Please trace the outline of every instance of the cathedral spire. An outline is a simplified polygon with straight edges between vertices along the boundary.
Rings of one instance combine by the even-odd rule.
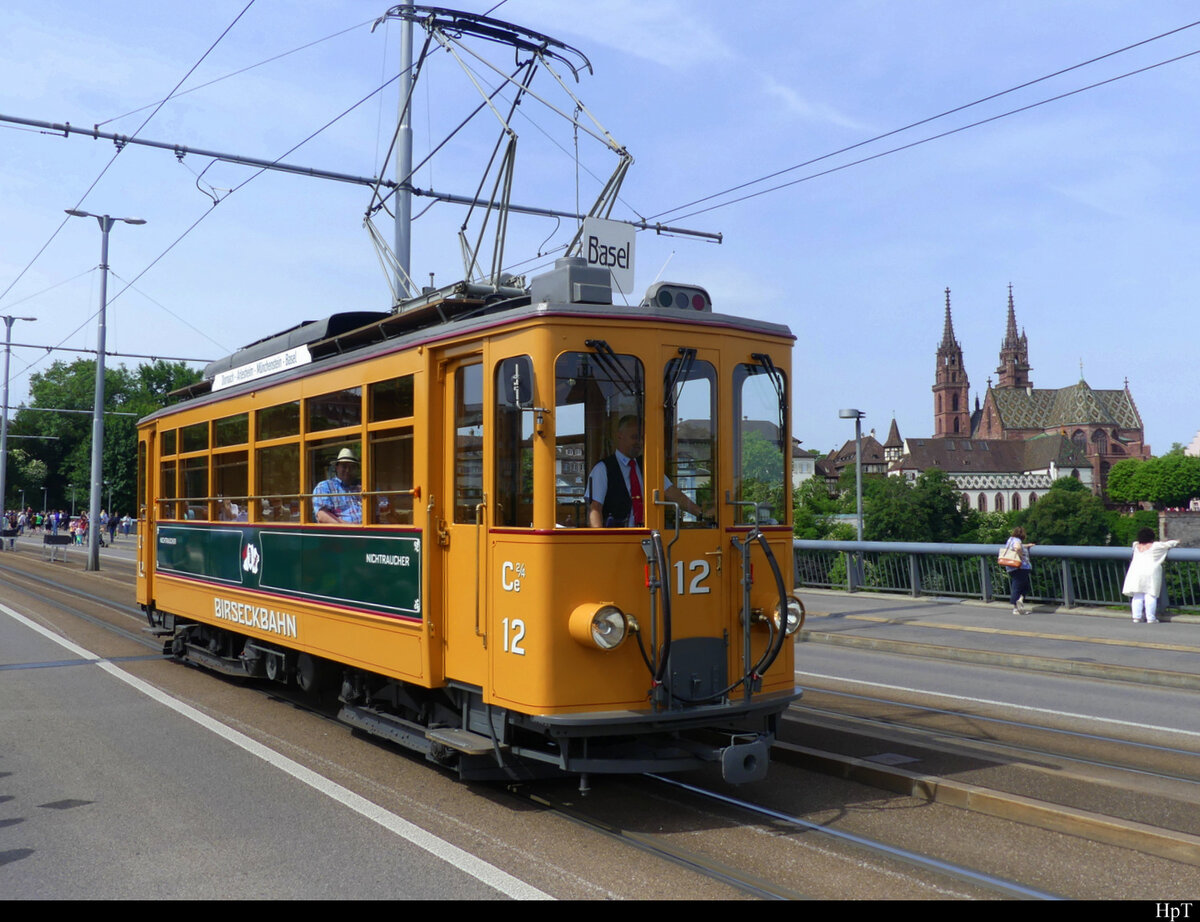
[[[1019,347],[1019,341],[1015,317],[1015,313],[1012,289],[1012,284],[1009,282],[1008,289],[1007,322],[1006,331],[1003,348],[1015,348]]]
[[[954,335],[950,304],[950,290],[947,286],[945,290],[945,313],[943,337],[940,345],[942,349],[953,349],[958,345]]]
[[[1024,332],[1018,335],[1011,282],[1009,286],[1005,337],[999,354],[1000,364],[997,370],[999,377],[997,388],[1027,388],[1032,386],[1029,376],[1030,367],[1028,359],[1028,342]]]

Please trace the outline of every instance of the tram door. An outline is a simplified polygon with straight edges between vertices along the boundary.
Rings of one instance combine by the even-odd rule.
[[[446,678],[486,686],[486,548],[487,497],[484,491],[484,378],[481,354],[446,361],[442,381],[444,397],[440,441],[441,484],[435,500],[435,534],[441,570],[442,634]]]
[[[673,597],[674,627],[684,636],[720,636],[726,623],[723,614],[730,579],[737,581],[738,574],[731,570],[718,524],[724,519],[721,461],[722,416],[719,408],[723,389],[719,385],[720,358],[718,351],[665,345],[661,351],[664,395],[663,454],[665,479],[701,508],[705,516],[701,519],[671,506],[664,507],[664,541],[670,543],[668,584]],[[680,528],[675,540],[676,518]]]
[[[154,600],[152,580],[155,570],[155,555],[156,546],[153,534],[153,522],[157,519],[156,506],[153,500],[153,475],[157,462],[154,451],[154,430],[143,430],[139,435],[137,465],[136,534],[137,560],[136,599],[140,605],[150,605]]]

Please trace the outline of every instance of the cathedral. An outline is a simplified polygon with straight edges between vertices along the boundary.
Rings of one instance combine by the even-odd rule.
[[[996,383],[989,377],[982,407],[977,396],[973,411],[969,404],[969,382],[960,346],[954,335],[948,287],[946,297],[943,336],[936,354],[936,370],[933,388],[935,432],[933,438],[1015,442],[1054,434],[1070,441],[1075,456],[1083,459],[1091,474],[1089,480],[1094,492],[1104,495],[1110,465],[1129,458],[1149,458],[1150,450],[1144,442],[1144,426],[1125,379],[1124,389],[1095,390],[1081,377],[1076,384],[1063,388],[1034,388],[1030,375],[1028,340],[1023,330],[1018,334],[1011,284],[1009,288],[1005,335],[1000,348]]]

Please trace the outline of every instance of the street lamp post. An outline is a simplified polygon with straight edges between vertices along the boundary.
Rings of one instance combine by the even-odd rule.
[[[856,454],[856,530],[857,540],[860,546],[856,553],[855,572],[851,588],[857,588],[861,583],[863,575],[862,568],[863,514],[862,489],[862,450],[861,421],[865,414],[861,410],[850,408],[839,410],[839,417],[846,419],[854,418],[855,422]]]
[[[11,346],[11,331],[13,323],[18,320],[33,322],[36,318],[6,315],[2,316],[6,329],[6,333],[4,357],[3,406],[0,415],[0,511],[6,510],[6,477],[8,457],[7,442],[8,409],[9,403],[9,370]]]
[[[88,554],[86,570],[94,571],[99,569],[99,517],[102,498],[102,456],[104,427],[103,410],[105,387],[105,359],[107,280],[109,233],[114,223],[121,221],[128,224],[141,225],[146,223],[144,219],[132,217],[114,218],[108,215],[98,215],[70,208],[66,214],[77,217],[95,217],[102,231],[100,302],[98,320],[97,365],[93,416],[88,539]]]
[[[47,501],[48,487],[44,486],[42,487],[43,497],[43,518],[45,517],[48,508]]]

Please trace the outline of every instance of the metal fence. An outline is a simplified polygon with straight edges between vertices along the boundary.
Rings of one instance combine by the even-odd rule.
[[[808,587],[981,599],[987,601],[1008,596],[1008,571],[996,562],[1001,545],[794,540],[794,560],[796,588]],[[1121,589],[1132,552],[1131,548],[1043,546],[1031,547],[1032,593],[1027,600],[1070,607],[1122,605],[1128,602]],[[1200,611],[1200,549],[1178,548],[1171,550],[1164,565],[1164,590],[1159,608]]]

